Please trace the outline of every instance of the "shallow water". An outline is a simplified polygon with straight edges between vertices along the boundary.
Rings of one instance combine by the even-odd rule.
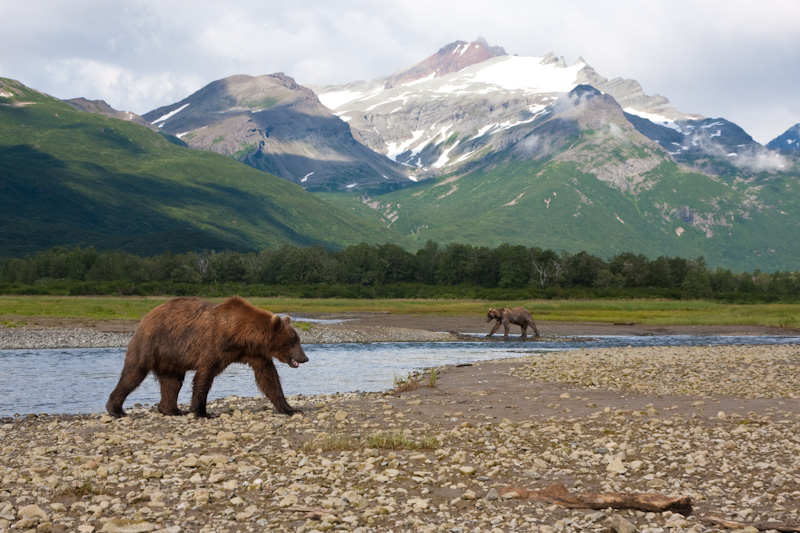
[[[289,395],[363,391],[368,392],[387,390],[393,386],[395,376],[406,377],[408,372],[425,368],[536,354],[544,352],[596,347],[758,344],[799,344],[800,337],[776,336],[623,336],[577,337],[569,341],[537,341],[519,342],[513,338],[507,342],[390,343],[309,344],[304,347],[310,361],[296,369],[277,363],[285,394]],[[0,417],[34,413],[38,414],[97,413],[105,412],[105,402],[116,384],[124,361],[125,348],[92,349],[0,350]],[[208,401],[234,395],[244,397],[259,396],[251,368],[234,363],[216,378]],[[125,408],[138,404],[153,404],[159,401],[159,389],[155,378],[149,377],[126,399]],[[188,373],[178,402],[187,405],[190,401],[192,373]]]

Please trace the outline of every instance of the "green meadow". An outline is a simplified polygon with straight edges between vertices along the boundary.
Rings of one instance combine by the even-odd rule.
[[[428,300],[398,299],[310,299],[288,298],[250,298],[250,303],[275,312],[299,314],[310,313],[377,312],[396,314],[460,316],[485,314],[489,307],[508,307],[520,305],[529,309],[539,321],[579,321],[625,323],[634,322],[649,325],[745,325],[800,328],[800,304],[785,303],[763,304],[731,304],[705,301],[637,300],[532,300],[506,301],[432,299]],[[14,321],[23,323],[26,317],[41,317],[138,320],[154,307],[166,301],[168,297],[100,297],[40,296],[0,296],[0,319],[9,326]]]

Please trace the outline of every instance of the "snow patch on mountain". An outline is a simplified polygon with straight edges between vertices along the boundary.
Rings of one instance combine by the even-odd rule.
[[[681,127],[677,124],[675,120],[659,114],[642,111],[632,107],[624,108],[624,112],[646,119],[655,124],[662,126],[681,132]]]
[[[444,150],[437,161],[433,164],[433,168],[441,168],[447,165],[450,158],[450,152],[460,143],[457,140],[452,146]]]
[[[163,127],[163,123],[167,121],[167,120],[176,115],[189,106],[191,104],[187,103],[177,109],[167,113],[161,116],[155,120],[150,123],[154,125],[162,123],[159,127]]]
[[[328,92],[319,94],[318,97],[321,103],[331,110],[335,110],[350,102],[367,99],[383,92],[382,87],[376,88],[369,88],[365,90],[341,90]]]
[[[387,89],[371,84],[364,84],[362,90],[346,89],[323,92],[318,95],[321,102],[340,116],[347,111],[356,110],[371,111],[389,103],[424,97],[434,97],[438,95],[453,96],[476,94],[488,94],[498,91],[531,93],[536,94],[570,92],[577,84],[578,73],[587,65],[583,62],[577,62],[567,68],[556,63],[545,63],[542,57],[499,56],[469,67],[457,72],[438,77],[433,72],[422,78]]]
[[[424,134],[424,130],[418,130],[413,132],[411,138],[399,144],[395,142],[387,143],[387,151],[385,155],[390,159],[396,161],[397,156],[407,151],[410,146],[415,142]]]
[[[429,74],[429,75],[419,79],[403,83],[401,86],[411,86],[420,84],[433,79],[436,77],[436,73],[434,72]]]
[[[502,56],[483,62],[471,78],[472,83],[480,83],[498,88],[507,91],[520,91],[539,93],[557,93],[568,92],[577,85],[576,79],[579,71],[586,67],[585,63],[580,62],[567,67],[560,67],[555,64],[543,64],[541,57]]]

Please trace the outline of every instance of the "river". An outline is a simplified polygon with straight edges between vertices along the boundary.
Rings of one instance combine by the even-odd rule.
[[[763,344],[799,344],[800,336],[690,336],[666,335],[662,336],[606,336],[553,341],[539,341],[415,343],[376,343],[312,344],[304,346],[310,361],[296,370],[276,362],[286,395],[382,391],[392,388],[395,377],[406,378],[409,372],[426,368],[584,348],[635,346]],[[30,414],[68,414],[105,412],[105,402],[116,384],[124,361],[125,348],[95,348],[86,349],[0,350],[0,417]],[[234,363],[215,379],[208,401],[230,396],[249,397],[259,395],[250,367]],[[157,381],[149,376],[128,398],[124,406],[156,404],[160,396]],[[190,400],[192,373],[188,373],[178,403],[188,404]]]

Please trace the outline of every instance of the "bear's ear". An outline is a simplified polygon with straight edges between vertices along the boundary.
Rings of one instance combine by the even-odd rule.
[[[283,318],[284,322],[288,325],[291,324],[291,319],[288,315]]]

